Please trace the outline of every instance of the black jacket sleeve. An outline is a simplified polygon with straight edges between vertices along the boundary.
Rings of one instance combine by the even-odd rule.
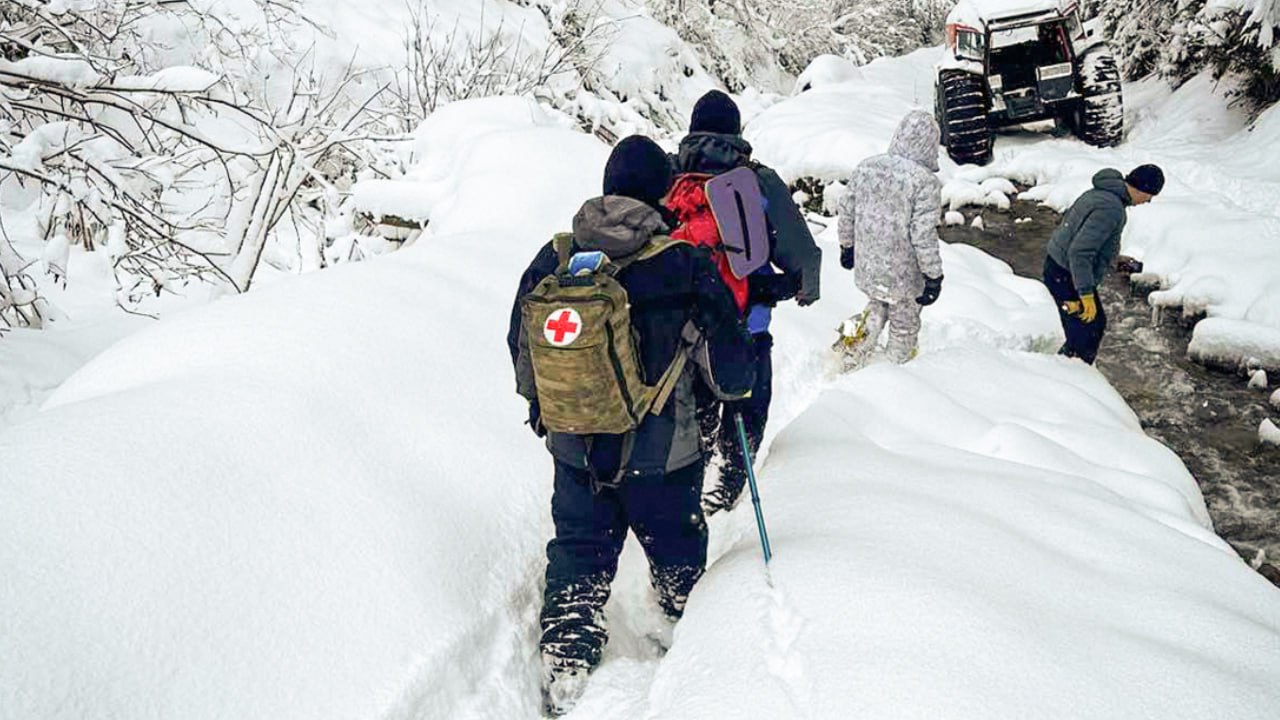
[[[507,340],[516,376],[517,392],[531,401],[536,399],[532,370],[527,351],[527,339],[522,329],[522,318],[521,299],[536,287],[543,278],[555,272],[558,265],[558,259],[552,243],[546,243],[520,278],[518,290],[513,303]]]
[[[770,228],[772,245],[771,260],[787,274],[799,278],[800,286],[799,297],[815,302],[820,296],[820,281],[821,249],[817,246],[804,218],[791,196],[786,184],[773,169],[763,166],[756,166],[756,172],[762,192],[767,204],[766,217]]]
[[[694,359],[709,387],[724,400],[744,397],[751,391],[755,381],[755,356],[751,337],[730,291],[724,283],[719,272],[704,250],[693,250],[693,293],[694,305],[691,320],[702,340],[694,348]]]

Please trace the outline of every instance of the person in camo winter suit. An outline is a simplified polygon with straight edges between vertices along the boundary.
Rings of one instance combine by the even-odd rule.
[[[608,636],[602,616],[628,529],[635,533],[649,560],[652,581],[660,607],[673,623],[682,613],[690,591],[705,569],[708,532],[700,505],[703,467],[692,386],[697,372],[727,397],[745,396],[754,382],[754,353],[736,304],[705,249],[682,243],[648,259],[637,260],[618,272],[617,280],[626,290],[646,384],[655,385],[694,331],[704,340],[659,414],[648,414],[630,435],[547,433],[541,426],[536,387],[522,324],[521,299],[560,265],[552,243],[545,244],[522,276],[512,312],[508,337],[519,393],[530,401],[530,425],[545,441],[554,461],[554,493],[551,506],[556,535],[547,545],[546,589],[540,619],[544,693],[549,713],[561,715],[576,702],[589,672],[599,663]],[[623,260],[645,248],[654,237],[671,232],[660,201],[671,185],[672,171],[666,153],[648,138],[633,135],[616,146],[605,168],[603,196],[587,201],[573,220],[573,250],[603,252],[613,261]]]
[[[847,194],[841,201],[838,228],[842,267],[854,270],[856,286],[869,298],[864,317],[865,336],[847,351],[849,366],[863,365],[876,346],[878,337],[888,320],[890,334],[886,352],[890,360],[900,364],[910,359],[916,349],[922,308],[938,300],[943,276],[937,228],[941,204],[941,183],[935,174],[938,170],[939,129],[933,116],[922,111],[912,111],[900,122],[887,153],[864,160],[853,173]]]

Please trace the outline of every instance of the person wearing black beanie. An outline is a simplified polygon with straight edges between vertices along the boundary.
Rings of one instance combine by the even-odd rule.
[[[696,102],[691,116],[690,133],[715,133],[729,135],[737,135],[741,133],[741,119],[739,109],[734,101],[726,94],[718,90],[711,90],[704,95]]]
[[[543,694],[546,712],[559,716],[571,710],[600,659],[609,634],[602,613],[628,531],[634,531],[645,549],[658,606],[672,624],[681,616],[690,591],[704,572],[709,534],[700,503],[704,471],[692,388],[700,367],[717,392],[736,399],[754,388],[756,357],[739,308],[706,249],[673,239],[660,202],[671,184],[672,170],[668,156],[650,139],[634,135],[619,142],[605,164],[601,196],[585,201],[572,221],[572,230],[544,244],[522,276],[512,308],[507,338],[519,394],[528,401],[528,425],[545,443],[554,465],[551,511],[555,534],[546,547],[545,591],[539,620]],[[687,334],[692,329],[699,337],[696,365]],[[624,430],[616,421],[621,415],[635,422]],[[653,398],[651,406],[632,403],[645,396]]]
[[[1152,164],[1144,164],[1133,169],[1125,178],[1126,183],[1129,187],[1130,197],[1132,204],[1138,205],[1144,204],[1160,193],[1163,188],[1165,181],[1164,174],[1159,166]]]
[[[671,186],[673,170],[668,154],[651,139],[638,135],[626,137],[617,144],[609,157],[604,170],[603,194],[630,197],[658,209],[662,208],[661,201]]]
[[[1106,315],[1098,294],[1102,282],[1114,267],[1119,253],[1121,236],[1127,220],[1126,207],[1146,204],[1163,189],[1165,179],[1162,171],[1157,165],[1143,164],[1124,176],[1114,168],[1103,169],[1093,176],[1093,188],[1079,197],[1068,210],[1049,240],[1043,276],[1046,285],[1057,304],[1066,339],[1058,353],[1071,357],[1078,357],[1091,365],[1095,360],[1106,328]]]
[[[743,453],[738,447],[734,416],[742,415],[750,450],[754,454],[763,437],[772,397],[771,314],[774,305],[793,298],[803,307],[819,300],[821,253],[787,185],[774,170],[752,159],[752,145],[742,137],[741,112],[731,97],[717,89],[704,94],[693,107],[688,134],[681,142],[675,159],[676,185],[668,201],[678,205],[681,185],[748,166],[754,171],[764,202],[763,213],[770,240],[769,263],[746,277],[746,320],[753,337],[757,361],[756,385],[748,399],[722,403],[700,385],[697,389],[699,418],[709,459],[713,453],[722,459],[719,485],[705,493],[704,506],[709,513],[732,507],[740,498],[747,477]],[[672,208],[690,220],[686,228],[699,226],[695,210],[691,219],[685,210]],[[728,285],[741,287],[742,279],[727,279]]]

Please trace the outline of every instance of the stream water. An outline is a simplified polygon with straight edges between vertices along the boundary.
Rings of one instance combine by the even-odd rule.
[[[1170,312],[1159,325],[1152,325],[1152,314],[1144,295],[1131,289],[1126,276],[1111,274],[1100,295],[1108,316],[1108,326],[1097,366],[1137,414],[1146,432],[1176,452],[1198,481],[1217,532],[1266,577],[1280,587],[1280,449],[1259,444],[1257,428],[1270,411],[1268,392],[1248,389],[1245,377],[1207,369],[1186,359],[1191,330]],[[1009,263],[1017,274],[1039,279],[1042,271],[1045,245],[1060,217],[1053,210],[1018,200],[1010,212],[983,211],[984,230],[967,225],[942,228],[943,240],[972,244]],[[970,221],[977,212],[969,207],[964,213]]]

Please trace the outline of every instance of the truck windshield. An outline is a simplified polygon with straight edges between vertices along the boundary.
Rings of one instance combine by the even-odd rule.
[[[1070,60],[1066,34],[1063,23],[1059,21],[999,30],[991,33],[991,46],[993,51],[1002,51],[1012,59],[1012,53],[1034,56],[1035,60],[1041,63],[1058,63]]]
[[[1008,47],[1024,43],[1034,42],[1038,39],[1037,26],[1024,26],[995,31],[991,33],[991,48],[996,49]]]
[[[961,31],[957,33],[957,55],[960,57],[981,60],[985,54],[985,38],[981,33],[972,31]]]

